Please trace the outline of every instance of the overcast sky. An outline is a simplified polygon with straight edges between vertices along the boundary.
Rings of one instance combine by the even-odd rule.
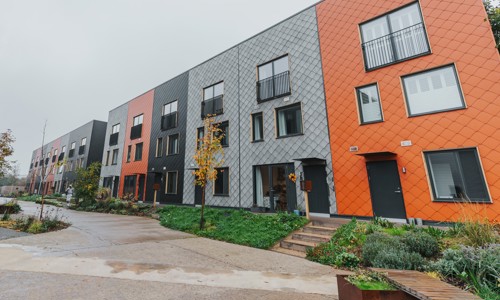
[[[317,0],[136,0],[58,0],[0,0],[0,132],[11,129],[16,138],[14,159],[20,164],[20,174],[27,174],[32,151],[41,145],[43,123],[48,120],[46,142],[50,141],[94,119],[106,121],[110,110],[274,24],[317,2]]]

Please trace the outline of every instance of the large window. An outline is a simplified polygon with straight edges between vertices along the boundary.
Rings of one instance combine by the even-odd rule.
[[[161,137],[157,139],[155,155],[155,157],[161,157],[163,154],[163,137],[162,139]]]
[[[261,141],[264,139],[263,132],[263,114],[261,113],[254,113],[256,114],[252,114],[252,141],[256,142],[257,141]]]
[[[118,143],[118,139],[120,127],[120,124],[116,124],[112,126],[112,132],[109,139],[109,145],[112,146],[117,145]]]
[[[177,182],[178,172],[176,171],[171,171],[166,173],[166,184],[165,193],[168,194],[177,194]]]
[[[161,130],[166,130],[177,127],[177,120],[178,100],[168,103],[163,106],[162,117]]]
[[[362,87],[357,88],[356,90],[359,112],[361,123],[364,124],[378,122],[382,121],[382,114],[379,94],[377,84],[373,84]]]
[[[366,22],[360,25],[363,51],[366,70],[371,70],[418,56],[430,53],[430,49],[421,13],[418,2],[416,2],[398,9],[382,16]]]
[[[302,134],[302,118],[301,107],[300,103],[293,105],[276,109],[277,133],[278,137],[282,137],[291,136],[295,135]]]
[[[179,134],[176,134],[168,136],[168,144],[167,155],[171,155],[178,154],[179,150]]]
[[[258,66],[257,98],[258,101],[262,101],[269,100],[290,94],[291,90],[290,88],[289,65],[288,55],[287,55]]]
[[[217,178],[214,183],[214,195],[225,196],[229,195],[229,168],[217,168]]]
[[[459,109],[465,108],[465,104],[454,65],[447,66],[438,68],[405,76],[402,79],[404,89],[408,108],[408,112],[410,116],[414,116],[437,112]]]
[[[201,110],[201,114],[202,118],[203,118],[209,115],[218,115],[223,113],[223,103],[224,85],[224,81],[210,86],[203,89],[203,100]]]
[[[119,133],[120,128],[120,124],[119,123],[112,126],[112,134]]]
[[[440,151],[424,152],[434,197],[435,200],[447,201],[482,202],[490,202],[485,180],[476,148]]]
[[[215,125],[221,130],[219,132],[215,132],[216,137],[217,136],[221,134],[223,135],[222,139],[221,139],[220,143],[222,147],[228,147],[229,145],[229,123],[230,122],[226,121]]]
[[[143,143],[140,143],[136,144],[135,155],[135,159],[133,160],[137,161],[141,161],[142,160],[143,148]]]

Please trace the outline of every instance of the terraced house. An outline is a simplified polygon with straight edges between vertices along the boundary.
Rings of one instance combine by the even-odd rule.
[[[310,180],[313,188],[309,194],[311,212],[318,216],[377,216],[404,221],[411,218],[427,221],[456,221],[464,212],[473,211],[493,219],[500,218],[500,206],[496,201],[500,195],[500,106],[496,100],[500,98],[500,60],[482,2],[478,0],[451,1],[425,0],[394,0],[380,1],[358,0],[324,0],[217,55],[110,112],[102,158],[102,185],[111,189],[114,195],[152,202],[155,195],[158,202],[192,205],[201,204],[201,190],[195,186],[192,172],[196,167],[193,157],[197,148],[197,138],[204,136],[203,119],[208,115],[215,115],[216,122],[223,132],[224,161],[216,181],[207,187],[207,205],[273,212],[306,209],[298,180]],[[70,135],[54,142],[72,149],[72,142],[82,142],[84,135]],[[41,163],[40,151],[34,151],[33,164]],[[291,173],[299,177],[296,183],[288,178]]]

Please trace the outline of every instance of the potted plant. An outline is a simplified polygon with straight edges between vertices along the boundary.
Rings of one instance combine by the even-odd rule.
[[[398,289],[387,281],[382,274],[372,271],[362,270],[364,271],[359,271],[352,275],[337,275],[337,283],[340,300],[414,300],[415,298]]]

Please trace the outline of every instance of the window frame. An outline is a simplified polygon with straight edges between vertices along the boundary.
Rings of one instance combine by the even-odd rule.
[[[144,144],[142,141],[141,143],[139,143],[135,144],[134,161],[134,162],[137,161],[142,161],[143,156]],[[139,145],[140,145],[140,149],[141,149],[140,153],[140,157],[138,159],[138,152],[137,150]]]
[[[215,127],[216,125],[218,129],[220,127],[218,126],[223,126],[225,128],[222,132],[224,133],[224,136],[221,141],[221,147],[222,147],[224,148],[229,147],[229,133],[228,135],[229,129],[229,120],[224,121],[220,122],[214,124]],[[227,143],[223,144],[222,142],[224,141]]]
[[[128,145],[127,150],[126,162],[129,163],[131,162],[132,149],[132,145]]]
[[[215,168],[217,171],[217,178],[213,183],[213,196],[220,197],[229,197],[230,195],[230,184],[229,171],[229,167],[218,167],[220,168]],[[219,176],[221,173],[223,174],[227,174],[227,193],[216,193],[215,188],[216,190],[216,182],[218,178],[219,180]],[[224,182],[224,178],[222,177],[223,182]],[[220,170],[223,170],[222,173]],[[223,188],[224,190],[224,185]]]
[[[155,156],[155,158],[161,158],[163,155],[163,137],[158,137],[156,141]]]
[[[111,163],[111,165],[117,165],[118,163],[119,149],[113,149]],[[116,157],[115,155],[116,152]]]
[[[83,146],[86,146],[87,138],[85,137],[81,139],[81,144],[79,145]]]
[[[276,74],[275,73],[274,62],[279,60],[285,57],[288,57],[288,72],[290,72],[290,57],[289,53],[286,53],[282,55],[267,61],[256,66],[257,70],[257,81],[265,80],[265,79],[274,77],[275,76],[280,74],[282,73]],[[268,64],[272,64],[272,71],[273,75],[264,79],[261,79],[259,75],[259,68],[264,66]]]
[[[107,150],[105,166],[109,166],[110,156],[111,151],[109,150]]]
[[[220,81],[205,87],[202,90],[202,102],[208,101],[216,98],[220,96],[222,96],[223,97],[225,93],[225,84],[224,80],[222,80]],[[218,85],[222,83],[222,94],[215,96],[215,86],[217,86]],[[211,88],[213,91],[213,95],[211,98],[205,99],[205,91]]]
[[[290,53],[286,53],[280,56],[279,56],[260,64],[256,65],[256,79],[257,85],[262,81],[273,77],[273,82],[275,81],[275,76],[284,73],[284,72],[276,74],[275,69],[274,62],[286,57],[287,57],[288,73],[288,83],[289,91],[286,93],[271,97],[272,98],[260,99],[259,93],[256,95],[258,104],[289,96],[292,94],[291,74],[290,70],[291,64]],[[272,68],[272,76],[262,79],[260,78],[260,74],[259,69],[264,66],[270,64],[271,64]],[[273,84],[274,88],[275,89],[274,83]],[[272,92],[275,93],[275,90]]]
[[[161,124],[163,132],[165,130],[167,130],[179,127],[178,126],[178,119],[179,103],[178,99],[171,101],[164,104],[163,103],[162,110],[162,124]],[[175,125],[171,127],[165,128],[163,128],[163,118],[167,118],[174,115],[175,115]],[[171,109],[173,103],[176,103],[176,110],[174,111],[172,111],[172,107]],[[169,106],[170,106],[170,112],[166,113],[166,107]]]
[[[120,129],[120,123],[116,123],[118,124],[113,125],[111,130],[111,134],[119,133]]]
[[[426,43],[429,50],[425,52],[399,60],[395,60],[389,63],[370,68],[367,67],[367,62],[364,49],[361,47],[363,57],[363,61],[365,72],[370,72],[382,68],[424,56],[432,54],[432,51],[429,39],[429,36],[426,27],[426,23],[422,12],[422,8],[419,0],[416,0],[411,2],[395,8],[384,13],[371,18],[360,23],[358,25],[359,34],[362,46],[365,42],[364,40],[362,26],[367,24],[378,19],[384,18],[388,19],[390,15],[400,10],[402,10],[408,7],[417,4],[418,10],[421,20],[422,26],[426,39]],[[389,31],[390,31],[389,35],[393,34],[398,31],[393,32],[389,21],[388,23]],[[392,50],[395,46],[391,43]]]
[[[75,150],[76,146],[76,142],[72,142],[70,148],[70,150]]]
[[[451,64],[446,64],[415,72],[401,76],[400,78],[407,114],[408,118],[434,114],[458,110],[466,109],[467,107],[461,83],[455,63],[449,63]],[[446,109],[435,110],[423,113],[413,114],[411,112],[408,94],[404,79],[406,78],[438,70],[447,68],[452,67],[456,81],[462,105],[462,107],[458,107]]]
[[[180,146],[179,148],[180,138],[180,134],[178,133],[170,135],[167,138],[167,144],[166,155],[169,156],[175,155],[179,154]],[[171,153],[170,152],[170,140],[172,136],[177,136],[177,142],[175,152]]]
[[[133,117],[133,126],[137,126],[143,124],[143,122],[144,114],[142,113]],[[136,125],[136,121],[137,119],[137,123]]]
[[[437,149],[438,150],[426,150],[422,151],[422,156],[429,188],[431,199],[432,202],[439,203],[466,203],[485,204],[489,204],[493,203],[491,195],[481,159],[478,147],[465,147],[463,148]],[[456,155],[457,151],[458,152],[462,150],[473,150],[475,160],[481,176],[481,180],[484,186],[486,194],[486,199],[483,201],[468,199],[465,200],[460,198],[446,199],[439,199],[437,196],[434,183],[434,178],[432,177],[431,166],[428,154],[439,153],[445,153],[450,152]],[[464,178],[464,174],[461,166],[459,165],[460,173],[461,177]],[[461,164],[458,160],[457,164]]]
[[[303,107],[301,102],[297,102],[291,104],[279,107],[274,108],[275,120],[275,129],[276,139],[279,139],[292,137],[304,135],[304,124],[303,111]],[[301,114],[301,132],[299,133],[289,134],[282,136],[279,135],[279,120],[278,111],[288,109],[293,107],[296,106],[300,108]]]
[[[179,178],[178,173],[180,173],[176,170],[177,171],[167,171],[165,174],[165,194],[168,195],[177,195],[178,193],[178,188]],[[175,179],[175,192],[169,192],[168,190],[169,178],[171,173],[175,173],[176,174]]]
[[[202,134],[201,140],[202,138],[203,139],[205,135],[205,128],[203,127],[198,127],[196,133],[196,149],[198,150],[200,149],[203,142],[202,140],[200,142],[199,136],[200,131]]]
[[[374,82],[372,83],[366,84],[361,86],[355,87],[355,94],[358,113],[359,123],[361,125],[367,125],[377,123],[381,123],[385,121],[384,116],[383,109],[378,82]],[[381,116],[380,120],[366,122],[364,119],[362,112],[361,100],[359,96],[360,89],[366,88],[371,86],[375,86],[377,91],[379,106]]]
[[[264,130],[263,126],[264,122],[263,116],[263,112],[262,111],[260,112],[252,113],[251,116],[251,142],[253,143],[262,142],[265,140],[264,137]],[[254,121],[256,116],[259,116],[260,114],[261,120],[261,124],[260,133],[262,138],[257,140],[256,141],[255,136]]]

